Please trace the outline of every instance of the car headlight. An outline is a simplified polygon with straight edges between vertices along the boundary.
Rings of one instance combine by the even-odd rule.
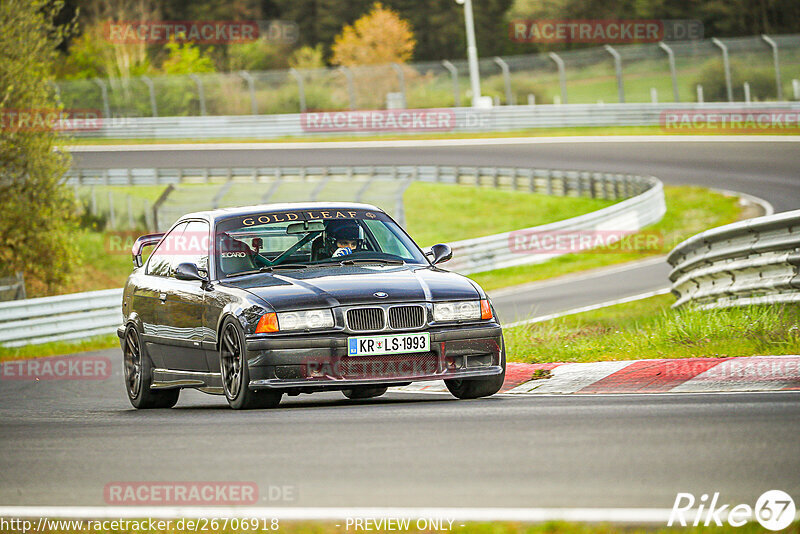
[[[481,310],[480,301],[473,301],[446,302],[438,303],[434,303],[433,308],[433,315],[434,321],[440,322],[464,320],[476,320],[481,318]]]
[[[334,319],[331,309],[316,309],[303,311],[277,313],[278,326],[280,331],[291,330],[301,330],[331,328],[334,326]]]

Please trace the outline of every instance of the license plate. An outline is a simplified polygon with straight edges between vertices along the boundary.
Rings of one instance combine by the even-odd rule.
[[[430,350],[429,333],[418,333],[414,334],[380,335],[382,336],[348,337],[348,356],[361,356],[387,354],[393,354],[427,352]]]

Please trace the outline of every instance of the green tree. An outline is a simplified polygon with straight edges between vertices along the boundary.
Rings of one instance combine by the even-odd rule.
[[[77,257],[71,239],[75,209],[74,197],[61,180],[71,161],[67,154],[54,150],[58,144],[58,133],[50,129],[15,128],[10,122],[10,112],[36,113],[57,107],[49,84],[57,55],[56,48],[63,38],[66,29],[54,26],[53,19],[61,7],[61,3],[44,0],[3,0],[0,4],[0,112],[3,116],[0,138],[0,195],[3,205],[0,215],[0,276],[7,276],[22,270],[34,293],[52,289],[67,279]]]

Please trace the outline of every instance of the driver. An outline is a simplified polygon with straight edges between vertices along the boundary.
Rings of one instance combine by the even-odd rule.
[[[331,257],[339,257],[351,254],[357,251],[361,243],[359,226],[353,221],[348,221],[334,229],[331,234],[336,247]]]

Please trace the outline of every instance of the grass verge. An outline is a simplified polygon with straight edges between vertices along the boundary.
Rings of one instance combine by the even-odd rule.
[[[629,135],[736,135],[740,133],[744,135],[797,135],[790,130],[784,131],[766,129],[762,132],[713,130],[705,131],[685,131],[674,129],[667,130],[659,126],[620,126],[614,127],[533,128],[501,132],[484,132],[466,133],[462,132],[442,133],[426,133],[399,135],[395,134],[377,135],[352,135],[301,137],[288,136],[264,139],[260,138],[220,138],[198,139],[185,138],[165,139],[141,138],[142,139],[72,138],[66,140],[69,146],[97,145],[183,144],[234,143],[260,143],[331,142],[446,139],[469,139],[527,137],[551,137]]]
[[[690,308],[677,310],[669,308],[674,301],[673,295],[662,295],[637,301],[504,330],[510,361],[535,363],[556,362],[588,362],[614,360],[683,358],[799,354],[800,349],[800,305],[758,306],[702,311]]]
[[[110,334],[105,336],[97,336],[78,341],[62,341],[16,347],[5,347],[0,344],[0,362],[26,359],[30,359],[74,353],[116,348],[119,348],[119,338],[114,334]]]
[[[706,229],[734,222],[740,218],[741,210],[737,198],[711,191],[705,188],[689,186],[665,186],[666,213],[661,221],[646,228],[646,235],[658,237],[656,241],[640,241],[648,244],[645,248],[636,250],[636,235],[630,236],[626,241],[632,244],[630,252],[626,246],[602,247],[575,254],[566,254],[539,264],[524,265],[473,274],[469,276],[487,291],[555,277],[562,275],[666,254],[680,242]]]

